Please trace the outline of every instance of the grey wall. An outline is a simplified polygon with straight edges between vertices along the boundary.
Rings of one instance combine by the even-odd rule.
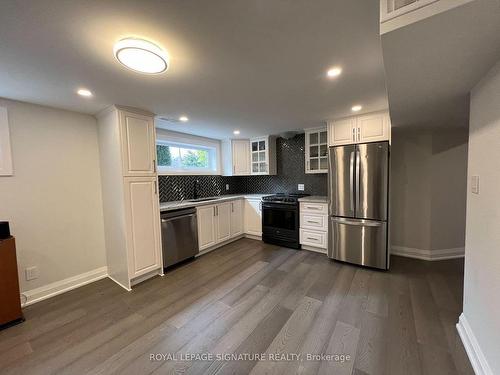
[[[467,193],[467,219],[464,298],[464,320],[468,323],[470,331],[477,341],[477,350],[481,351],[491,370],[483,373],[500,374],[500,342],[499,338],[500,326],[500,197],[499,191],[500,177],[500,60],[484,79],[472,90],[471,101],[468,170],[469,182],[472,176],[480,176],[480,194]]]
[[[161,201],[173,201],[183,199],[189,199],[193,197],[194,180],[200,180],[200,196],[213,196],[222,194],[243,193],[260,193],[297,192],[297,184],[302,183],[306,186],[304,192],[314,195],[327,195],[327,174],[305,174],[304,144],[305,140],[304,134],[300,134],[290,139],[277,138],[277,175],[271,176],[237,176],[233,177],[213,176],[160,176],[159,180]],[[226,184],[230,186],[226,191]]]
[[[391,245],[426,250],[463,248],[465,243],[465,215],[468,129],[452,128],[436,130],[396,128],[392,131],[391,171]]]
[[[0,106],[7,107],[10,127],[14,173],[13,177],[0,177],[0,220],[10,221],[11,232],[16,238],[18,267],[21,291],[28,291],[106,266],[97,125],[93,116],[4,99],[0,99]],[[25,267],[37,266],[40,274],[37,279],[26,281],[24,275]]]

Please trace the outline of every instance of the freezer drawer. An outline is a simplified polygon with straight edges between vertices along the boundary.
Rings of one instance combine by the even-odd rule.
[[[329,224],[328,256],[334,259],[351,263],[383,269],[387,269],[387,223],[379,221],[340,218],[334,217],[329,217]]]

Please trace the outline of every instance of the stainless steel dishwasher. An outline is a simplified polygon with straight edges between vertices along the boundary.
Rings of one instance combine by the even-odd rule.
[[[197,224],[196,208],[188,208],[162,212],[161,216],[162,244],[163,260],[163,267],[165,268],[187,259],[195,256],[199,251],[198,247]]]

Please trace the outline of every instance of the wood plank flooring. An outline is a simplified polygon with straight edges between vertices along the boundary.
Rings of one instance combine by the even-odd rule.
[[[127,293],[108,278],[25,308],[26,323],[0,332],[0,374],[7,374],[337,374],[434,374],[474,374],[455,328],[462,306],[463,260],[427,262],[393,256],[390,272],[383,272],[330,261],[326,256],[312,252],[291,250],[244,238],[135,287]],[[248,356],[238,361],[233,359],[250,353],[265,354],[267,359],[294,354],[285,361],[262,360]],[[181,354],[206,354],[199,360],[181,359]],[[176,356],[176,360],[163,360],[162,355]],[[159,359],[150,360],[156,353]]]

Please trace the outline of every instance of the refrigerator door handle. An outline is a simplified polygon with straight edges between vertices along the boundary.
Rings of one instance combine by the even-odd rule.
[[[354,165],[355,151],[352,151],[350,155],[350,171],[349,169],[350,177],[350,207],[351,211],[354,211]]]
[[[355,202],[356,206],[357,211],[360,205],[360,190],[359,186],[360,182],[360,152],[358,148],[356,148],[356,174],[355,173],[356,182],[358,185],[356,189],[356,200]]]
[[[386,222],[376,221],[365,220],[361,219],[357,220],[352,220],[343,218],[339,218],[331,217],[331,220],[338,223],[348,225],[358,226],[373,227],[377,227],[381,226]]]

